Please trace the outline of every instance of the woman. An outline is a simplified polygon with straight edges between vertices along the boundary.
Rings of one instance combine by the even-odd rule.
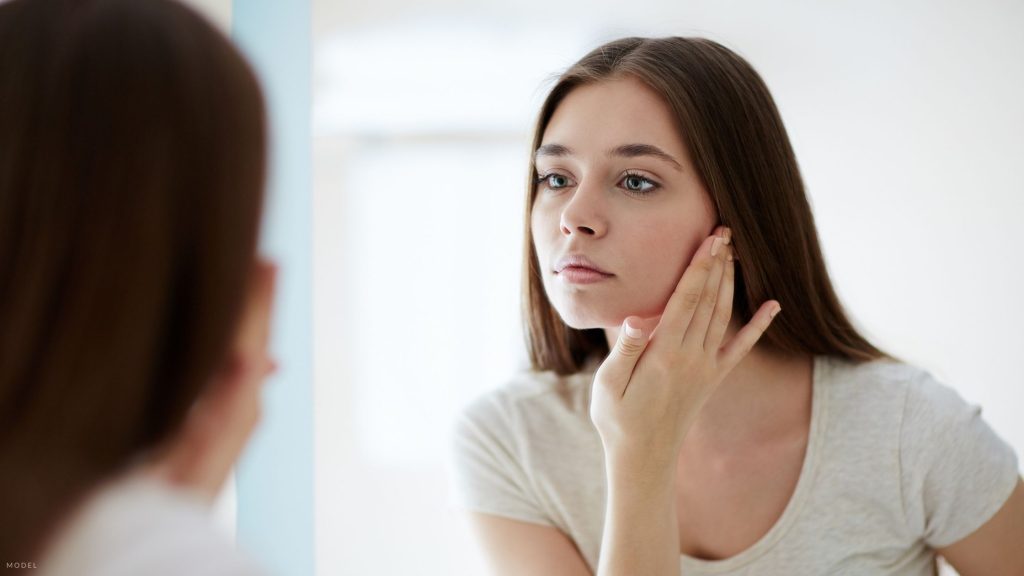
[[[532,371],[469,406],[457,426],[455,454],[461,494],[496,575],[831,574],[932,574],[940,553],[964,575],[1024,573],[1024,491],[1014,454],[961,398],[923,371],[902,363],[872,345],[848,320],[830,283],[793,151],[768,89],[748,63],[716,42],[686,38],[626,38],[598,47],[563,74],[542,106],[535,133],[525,246],[524,300]]]
[[[211,528],[207,512],[258,419],[260,384],[273,367],[267,355],[267,333],[276,270],[255,255],[263,197],[266,140],[263,99],[254,74],[228,40],[188,8],[165,0],[14,0],[0,5],[0,272],[0,521],[0,561],[50,574],[136,574],[253,573],[257,571]]]

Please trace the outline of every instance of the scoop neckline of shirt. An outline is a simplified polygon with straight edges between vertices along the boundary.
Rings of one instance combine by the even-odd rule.
[[[781,515],[767,532],[754,543],[742,551],[727,558],[716,560],[706,560],[680,553],[681,565],[685,568],[719,572],[739,568],[756,560],[772,549],[784,536],[800,513],[814,480],[814,475],[818,457],[819,447],[825,426],[827,403],[824,396],[825,390],[823,384],[826,376],[828,356],[816,355],[813,358],[812,381],[811,418],[808,434],[808,441],[797,484]]]

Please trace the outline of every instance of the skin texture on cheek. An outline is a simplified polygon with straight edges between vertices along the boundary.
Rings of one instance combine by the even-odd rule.
[[[627,316],[653,317],[660,315],[683,273],[703,240],[714,228],[712,217],[702,218],[670,217],[662,216],[653,221],[638,225],[637,237],[632,242],[635,248],[631,253],[632,262],[629,269],[633,274],[623,296],[621,310],[611,327],[618,327]]]

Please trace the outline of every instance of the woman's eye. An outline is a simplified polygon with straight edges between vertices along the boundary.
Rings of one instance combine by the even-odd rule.
[[[553,190],[564,188],[571,185],[571,180],[566,176],[561,174],[554,173],[541,176],[538,179],[539,183],[543,183],[549,188]]]
[[[569,180],[566,176],[559,174],[552,174],[547,177],[548,184],[551,188],[556,189],[565,187],[569,185]]]
[[[635,193],[646,193],[651,192],[657,188],[657,184],[651,180],[643,176],[634,174],[628,174],[621,180],[621,185],[629,191]]]

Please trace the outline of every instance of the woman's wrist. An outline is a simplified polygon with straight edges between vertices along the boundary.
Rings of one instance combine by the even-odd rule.
[[[639,450],[620,446],[613,449],[605,449],[605,465],[608,482],[610,489],[619,485],[643,488],[655,488],[663,486],[674,487],[676,476],[678,450]]]
[[[606,453],[607,497],[601,555],[597,572],[598,576],[615,576],[641,574],[656,576],[678,574],[678,524],[675,503],[676,459],[648,451],[633,450]]]

